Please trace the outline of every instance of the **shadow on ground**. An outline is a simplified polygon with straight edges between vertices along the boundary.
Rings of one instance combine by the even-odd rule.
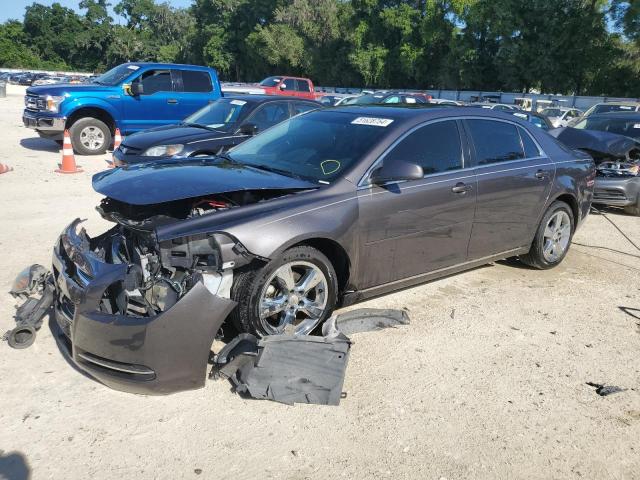
[[[33,137],[31,138],[21,139],[20,144],[21,146],[30,150],[41,151],[45,151],[54,153],[58,153],[60,151],[60,147],[55,141],[38,137]]]
[[[0,480],[26,480],[31,478],[31,469],[24,454],[15,451],[6,453],[0,450]]]

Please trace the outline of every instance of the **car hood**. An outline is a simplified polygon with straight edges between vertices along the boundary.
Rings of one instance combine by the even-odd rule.
[[[27,94],[38,95],[45,95],[60,96],[66,93],[73,94],[84,92],[93,92],[100,91],[98,92],[117,91],[122,94],[122,87],[116,86],[107,86],[95,84],[79,84],[62,83],[58,84],[54,84],[35,86],[29,87],[26,91]]]
[[[573,149],[579,149],[588,151],[593,156],[598,157],[603,156],[624,157],[633,149],[640,148],[640,143],[634,139],[621,135],[603,131],[577,129],[570,127],[564,127],[551,130],[547,132],[556,138],[567,146]]]
[[[101,172],[93,176],[93,188],[99,193],[122,202],[135,205],[148,205],[228,192],[252,190],[300,190],[317,188],[318,185],[305,181],[239,164],[231,163],[218,158],[204,158],[200,159],[176,160],[163,160],[127,166]]]
[[[182,125],[166,125],[136,133],[127,136],[123,143],[125,147],[127,147],[144,150],[153,146],[171,144],[181,144],[208,139],[213,140],[220,137],[226,137],[230,135],[230,132],[209,130],[203,128],[193,127]]]

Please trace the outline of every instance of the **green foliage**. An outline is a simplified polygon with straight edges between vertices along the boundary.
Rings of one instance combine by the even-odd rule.
[[[115,21],[109,14],[109,0],[80,0],[80,14],[55,2],[50,6],[34,3],[26,8],[24,22],[10,21],[0,25],[0,64],[4,66],[38,68],[47,65],[55,69],[102,70],[126,61],[190,62],[214,66],[227,80],[254,81],[273,74],[297,74],[311,77],[316,84],[397,88],[449,88],[526,91],[536,89],[554,93],[598,94],[639,97],[640,51],[640,0],[193,0],[190,8],[175,8],[155,0],[120,0],[114,5]]]

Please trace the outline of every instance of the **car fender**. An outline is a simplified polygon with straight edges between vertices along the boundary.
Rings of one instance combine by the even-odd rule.
[[[120,114],[119,109],[111,103],[101,98],[95,97],[81,97],[77,98],[72,98],[70,102],[64,108],[62,113],[68,118],[72,116],[74,112],[75,112],[82,108],[94,108],[103,110],[112,117],[117,126],[120,119]]]

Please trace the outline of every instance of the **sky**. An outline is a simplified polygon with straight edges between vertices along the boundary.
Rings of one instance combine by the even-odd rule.
[[[9,19],[14,19],[23,20],[25,8],[33,3],[39,3],[45,5],[50,5],[57,2],[66,7],[71,8],[77,11],[80,11],[79,6],[80,0],[0,0],[0,23],[1,23]],[[192,0],[163,0],[175,7],[184,7],[189,6],[192,2]],[[110,0],[111,5],[118,3],[118,0]],[[158,1],[155,3],[163,3]]]

